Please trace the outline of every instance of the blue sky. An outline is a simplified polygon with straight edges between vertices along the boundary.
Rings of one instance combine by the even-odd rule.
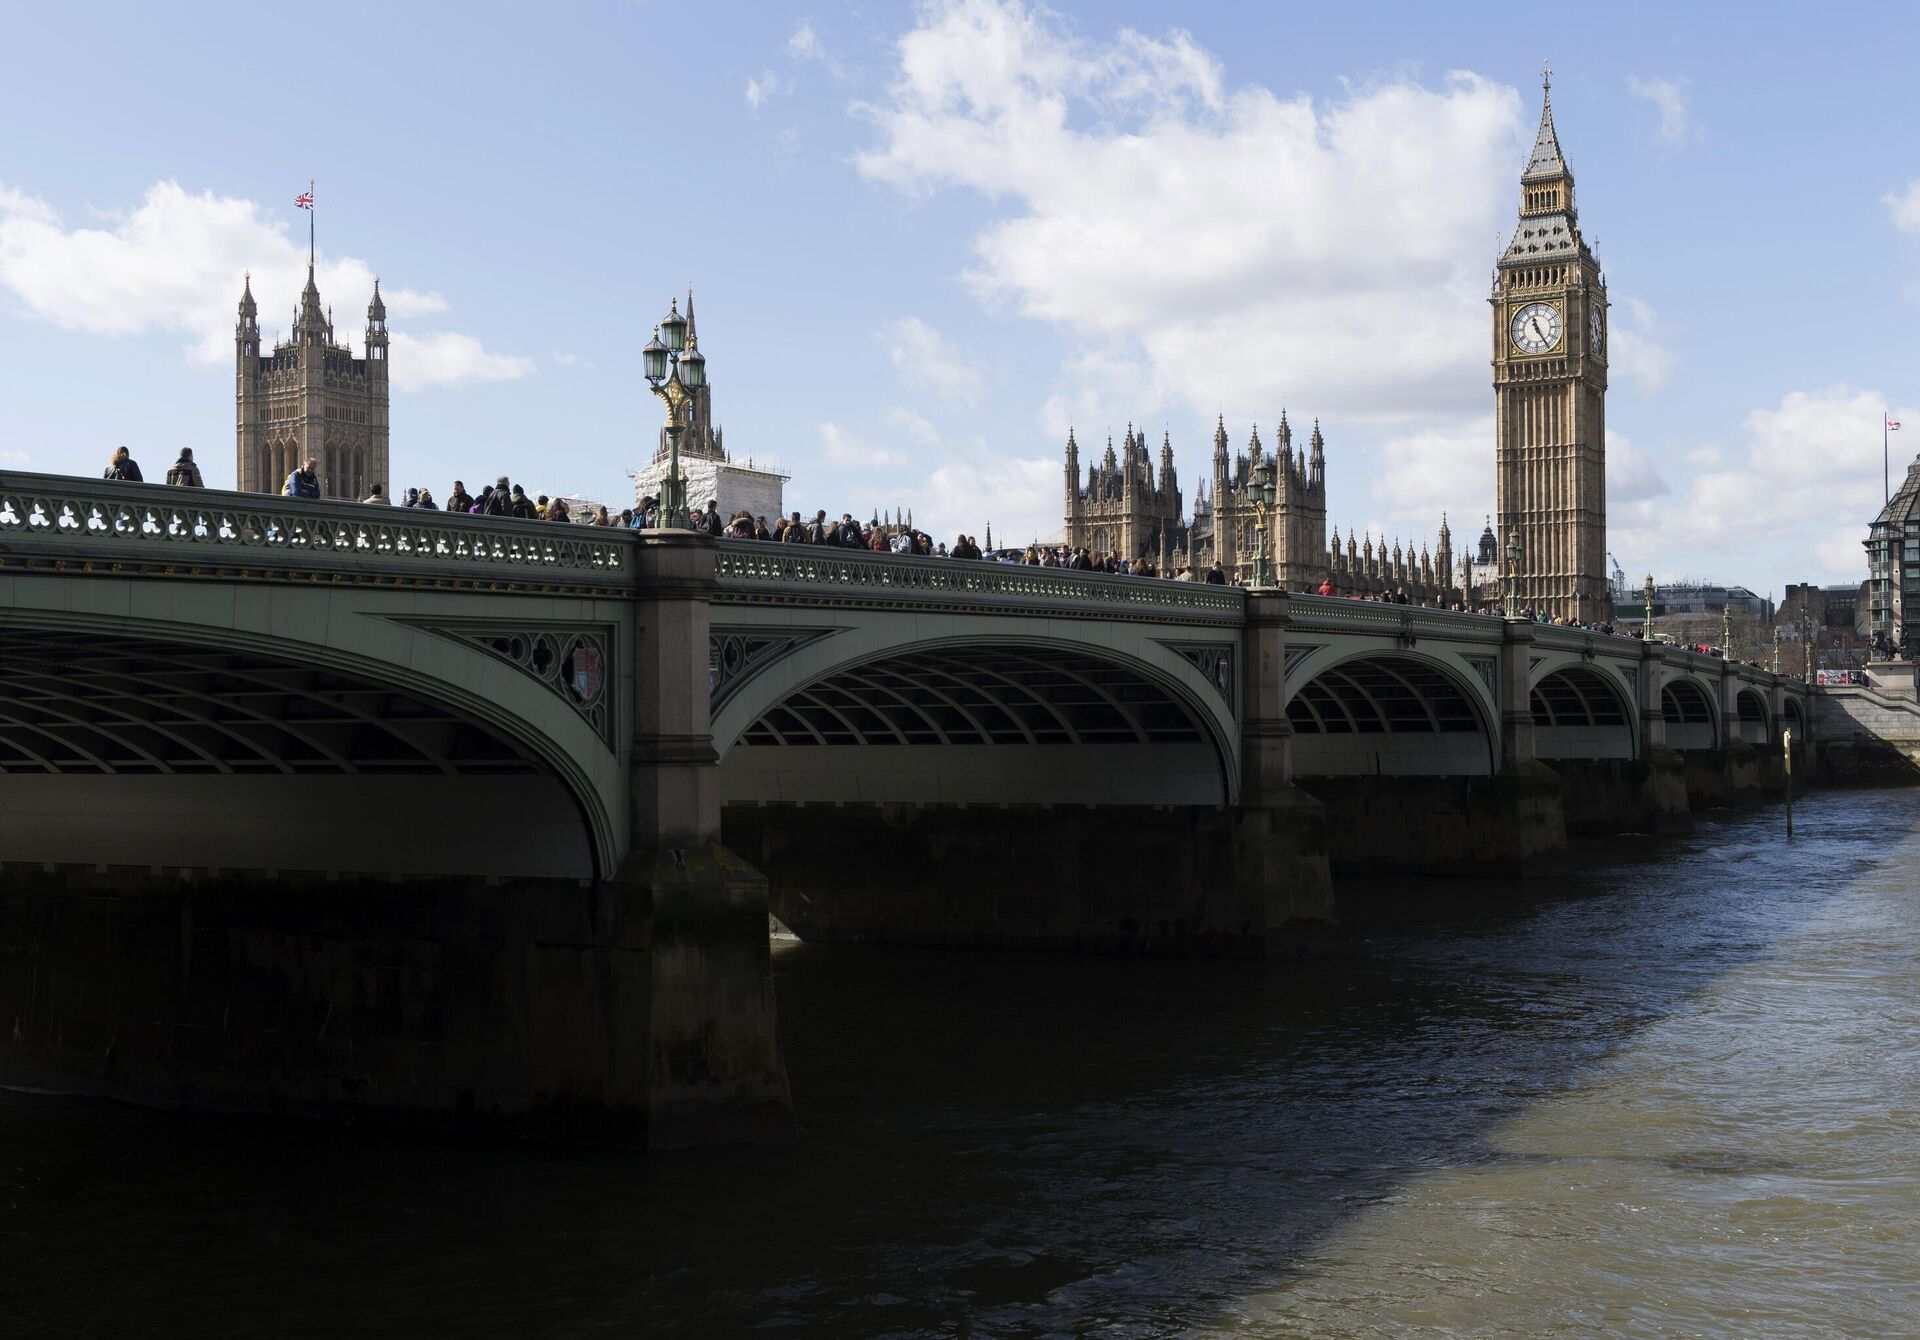
[[[292,197],[317,178],[322,293],[357,346],[370,276],[381,275],[395,328],[394,485],[511,473],[543,489],[618,498],[655,439],[660,410],[638,376],[638,352],[671,295],[693,282],[719,417],[732,450],[791,472],[790,505],[857,511],[909,506],[945,538],[962,529],[1011,540],[1058,533],[1065,426],[1092,452],[1133,419],[1172,437],[1188,493],[1205,471],[1216,412],[1242,445],[1252,424],[1324,422],[1334,523],[1426,542],[1446,509],[1462,539],[1493,505],[1486,285],[1538,115],[1540,60],[1553,59],[1555,116],[1614,300],[1609,544],[1629,572],[1781,585],[1862,576],[1859,540],[1879,498],[1879,407],[1908,422],[1895,476],[1920,447],[1912,330],[1920,295],[1920,144],[1910,128],[1914,11],[1899,6],[1565,6],[1515,16],[1511,6],[1019,5],[339,5],[315,8],[20,7],[9,13],[0,112],[0,466],[91,474],[124,442],[153,470],[192,444],[215,485],[232,482],[232,308],[249,267],[268,330],[283,330],[296,297],[305,226]]]

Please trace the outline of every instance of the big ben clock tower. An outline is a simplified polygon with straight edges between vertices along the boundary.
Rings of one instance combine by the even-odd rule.
[[[1587,624],[1611,618],[1611,601],[1604,560],[1606,549],[1605,421],[1607,301],[1599,266],[1578,229],[1573,176],[1561,153],[1551,113],[1549,72],[1543,79],[1543,107],[1538,135],[1521,180],[1520,216],[1511,242],[1498,261],[1491,304],[1497,428],[1497,502],[1503,566],[1518,538],[1518,600],[1537,611]]]

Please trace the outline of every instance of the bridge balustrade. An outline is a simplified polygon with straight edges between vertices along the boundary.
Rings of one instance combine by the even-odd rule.
[[[722,598],[737,592],[788,601],[833,600],[848,596],[930,598],[947,605],[1075,609],[1097,608],[1124,617],[1164,616],[1179,622],[1239,622],[1244,616],[1245,593],[1233,587],[983,561],[879,554],[852,550],[731,540],[719,542],[716,571]]]
[[[549,573],[571,585],[619,587],[632,579],[631,537],[619,532],[441,513],[419,509],[8,472],[0,475],[0,559],[156,564],[188,576],[193,566],[266,566],[276,570],[406,576],[422,574],[476,578],[505,569],[518,574]]]

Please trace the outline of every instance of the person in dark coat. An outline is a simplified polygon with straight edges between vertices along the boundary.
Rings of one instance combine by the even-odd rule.
[[[199,488],[204,487],[200,469],[194,461],[191,448],[182,448],[178,458],[167,474],[165,482],[169,485]]]
[[[117,449],[103,475],[104,479],[134,482],[143,482],[143,477],[138,465],[131,457],[127,448],[122,446]]]

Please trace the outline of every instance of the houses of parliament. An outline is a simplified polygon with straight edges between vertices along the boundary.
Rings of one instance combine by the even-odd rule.
[[[323,496],[359,500],[389,481],[389,344],[385,306],[376,280],[368,308],[362,357],[337,340],[331,310],[323,306],[311,262],[289,337],[265,353],[249,275],[244,282],[235,331],[237,487],[242,491],[279,492],[291,471],[310,459],[316,463]]]
[[[1109,439],[1104,456],[1081,473],[1078,443],[1069,432],[1065,463],[1065,532],[1068,545],[1155,562],[1162,571],[1220,563],[1231,581],[1251,582],[1259,541],[1257,510],[1247,486],[1264,465],[1273,490],[1266,531],[1274,582],[1292,591],[1313,590],[1329,579],[1342,594],[1400,592],[1415,600],[1477,604],[1498,600],[1500,581],[1511,578],[1521,603],[1545,614],[1589,624],[1612,617],[1605,565],[1605,422],[1607,303],[1605,280],[1578,226],[1573,176],[1560,147],[1552,115],[1550,71],[1543,78],[1542,113],[1533,149],[1521,174],[1518,218],[1510,242],[1495,262],[1491,298],[1497,536],[1490,522],[1472,553],[1456,557],[1444,515],[1433,543],[1413,547],[1328,531],[1325,443],[1317,420],[1306,448],[1297,448],[1283,411],[1269,455],[1256,428],[1240,451],[1231,451],[1223,419],[1216,427],[1210,478],[1187,513],[1169,438],[1163,435],[1156,471],[1145,436],[1129,426],[1118,454]],[[1519,555],[1510,572],[1503,571],[1510,550]]]

